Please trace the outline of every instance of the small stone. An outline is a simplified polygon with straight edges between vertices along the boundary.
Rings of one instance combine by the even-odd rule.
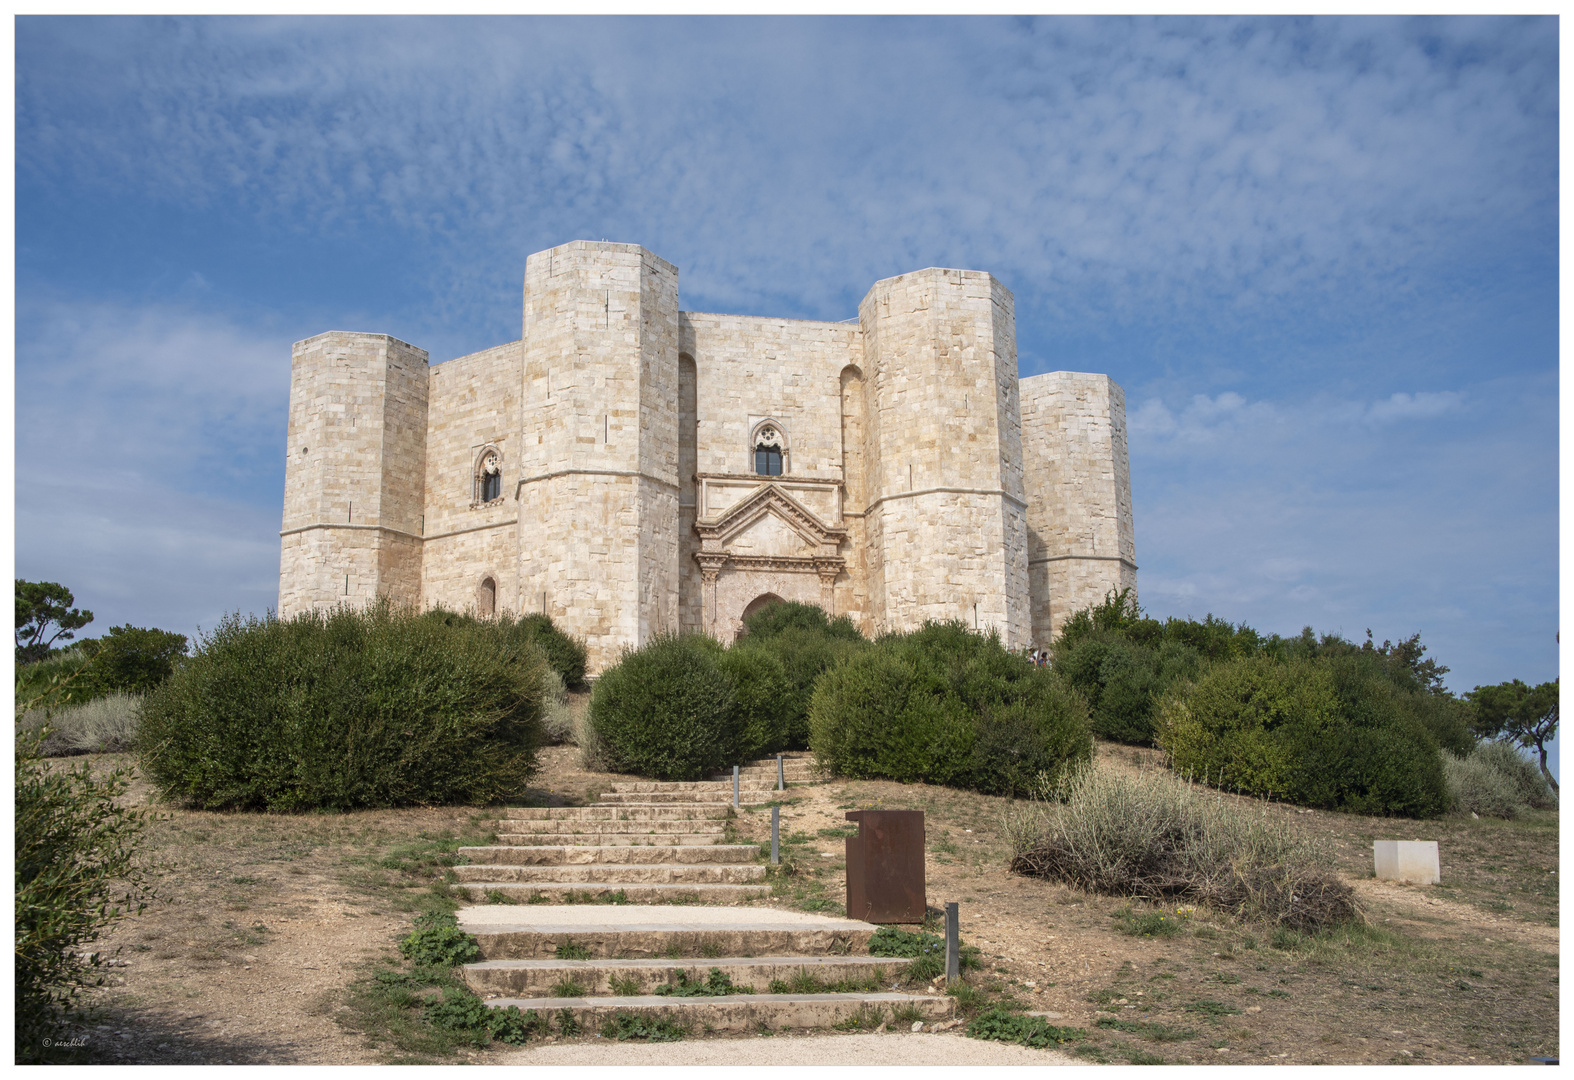
[[[922,1021],[914,1021],[911,1027],[911,1031],[915,1033],[923,1031],[924,1025]]]
[[[875,1034],[881,1034],[886,1033],[888,1029],[888,1025],[886,1022],[882,1022],[874,1031]]]
[[[1245,1012],[1250,1013],[1259,1013],[1262,1011],[1262,1007],[1253,1005],[1246,1008]]]
[[[1216,1048],[1215,1052],[1219,1054],[1223,1054],[1228,1052],[1228,1048],[1224,1047],[1219,1047],[1221,1048]]]

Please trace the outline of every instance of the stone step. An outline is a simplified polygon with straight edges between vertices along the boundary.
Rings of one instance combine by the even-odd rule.
[[[621,900],[633,904],[648,904],[666,902],[709,904],[732,904],[768,896],[771,892],[769,885],[725,883],[651,883],[593,882],[577,883],[494,881],[467,881],[452,887],[479,902],[495,891],[516,905],[557,903],[578,901],[596,906],[595,901],[607,901],[621,894]]]
[[[815,760],[811,754],[800,752],[789,752],[782,755],[784,766],[789,768],[796,764],[807,767],[813,767]],[[763,768],[767,766],[774,770],[776,764],[776,758],[774,756],[754,760],[740,764],[744,767]]]
[[[663,996],[581,998],[496,998],[485,1001],[492,1008],[515,1006],[522,1010],[557,1016],[565,1009],[590,1033],[616,1014],[666,1019],[689,1027],[695,1034],[704,1031],[754,1032],[831,1027],[854,1016],[879,1010],[881,1020],[892,1021],[894,1009],[912,1010],[925,1024],[950,1019],[954,1010],[954,999],[945,995],[913,995],[891,992],[842,994],[776,995],[764,994],[682,998]]]
[[[599,795],[599,806],[639,804],[658,805],[692,805],[725,809],[732,804],[730,788],[724,793],[719,790],[707,791],[606,792]],[[751,790],[740,790],[740,804],[760,805],[770,801],[771,791],[764,789]]]
[[[694,907],[630,903],[625,905],[482,905],[465,907],[456,912],[460,927],[477,938],[483,960],[555,958],[558,947],[568,944],[585,949],[588,958],[640,958],[726,956],[812,956],[865,954],[876,926],[862,921],[770,908]],[[724,889],[764,889],[759,886],[712,886]],[[531,886],[509,886],[510,890],[532,892]],[[638,885],[628,890],[629,899],[634,899]]]
[[[703,781],[630,781],[613,783],[611,790],[618,793],[639,792],[702,791],[731,798],[731,777],[726,778]],[[763,780],[740,780],[740,792],[753,791],[767,791],[774,787],[774,778],[768,783]]]
[[[760,853],[758,845],[715,844],[707,846],[693,845],[682,847],[673,844],[638,846],[624,845],[599,846],[563,846],[520,845],[459,848],[458,853],[472,864],[532,866],[553,866],[612,863],[631,864],[690,863],[732,864],[753,863]]]
[[[559,832],[497,833],[499,841],[515,847],[543,846],[549,848],[557,846],[594,845],[599,847],[616,846],[624,848],[650,847],[659,849],[681,847],[688,849],[716,845],[725,838],[724,831],[719,828],[711,832],[699,833],[664,833],[587,831],[568,833]]]
[[[497,823],[514,832],[541,832],[639,834],[685,833],[689,834],[724,833],[724,819],[707,817],[698,819],[658,820],[633,820],[603,819],[581,820],[574,819],[506,820]]]
[[[546,885],[612,885],[723,884],[740,885],[762,881],[766,876],[766,866],[754,863],[622,863],[560,864],[556,865],[460,864],[451,869],[458,882],[523,883]]]
[[[730,804],[676,806],[631,800],[617,800],[621,805],[610,803],[579,807],[551,807],[509,808],[503,811],[497,820],[501,823],[544,820],[559,821],[669,821],[718,820],[728,818]]]
[[[614,983],[632,981],[640,994],[651,994],[658,985],[677,983],[680,971],[692,982],[704,982],[714,967],[728,975],[735,986],[752,986],[764,994],[774,979],[790,983],[807,974],[825,986],[842,982],[866,985],[868,990],[885,990],[901,979],[905,968],[912,960],[864,956],[755,956],[678,961],[663,959],[606,959],[588,960],[520,959],[486,961],[464,966],[463,973],[467,984],[478,993],[526,997],[553,995],[560,984],[570,981],[580,984],[580,995],[615,994]]]

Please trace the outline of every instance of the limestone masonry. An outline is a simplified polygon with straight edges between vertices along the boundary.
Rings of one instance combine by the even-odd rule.
[[[523,339],[430,367],[425,351],[386,335],[331,331],[294,345],[278,613],[390,596],[399,602],[479,611],[543,612],[587,643],[593,672],[660,632],[703,631],[730,642],[750,609],[775,599],[805,601],[850,617],[866,633],[912,628],[933,617],[998,630],[1008,647],[1045,646],[1069,614],[1136,580],[1123,390],[1106,375],[1060,372],[1018,379],[1012,294],[987,272],[930,268],[875,283],[852,322],[832,323],[678,311],[678,269],[636,245],[578,241],[530,256],[525,265]]]

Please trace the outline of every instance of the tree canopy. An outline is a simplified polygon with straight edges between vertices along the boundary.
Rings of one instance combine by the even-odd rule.
[[[33,582],[15,579],[15,612],[16,660],[18,664],[32,663],[46,658],[57,640],[72,640],[75,631],[91,622],[94,616],[91,611],[74,608],[74,596],[66,586],[52,582]]]

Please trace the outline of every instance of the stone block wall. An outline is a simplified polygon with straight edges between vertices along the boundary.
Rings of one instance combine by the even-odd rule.
[[[516,341],[430,367],[422,604],[464,611],[477,606],[480,583],[489,576],[495,582],[497,608],[517,612],[534,610],[519,588],[517,551],[519,502],[516,491],[520,465],[520,400],[523,371],[523,343]],[[478,472],[483,451],[495,448],[501,459],[500,498],[486,502],[479,501]]]
[[[524,362],[518,519],[519,587],[524,597],[545,594],[547,610],[566,632],[586,639],[593,669],[612,663],[623,645],[641,645],[653,632],[677,627],[678,277],[676,269],[637,245],[579,242],[533,255],[527,260],[524,296]]]
[[[1100,602],[1111,589],[1136,588],[1136,566],[1124,397],[1122,388],[1106,375],[1054,371],[1020,380],[1024,453],[1027,464],[1030,588],[1033,610],[1033,635],[1036,645],[1046,648],[1065,620],[1075,611]]]
[[[821,604],[872,634],[939,618],[999,630],[1008,646],[1043,645],[1071,612],[1136,581],[1123,393],[1107,376],[1060,372],[1017,380],[1013,296],[988,273],[933,268],[878,282],[861,303],[857,322],[833,323],[678,311],[678,270],[637,245],[579,242],[529,256],[526,265],[522,339],[429,368],[424,352],[387,335],[328,332],[294,347],[280,583],[280,614],[387,594],[403,601],[471,610],[490,578],[499,610],[545,613],[588,644],[593,674],[659,632],[708,630],[729,641],[744,610],[765,594]],[[785,436],[783,476],[754,475],[753,433],[768,418]],[[478,499],[477,468],[487,450],[502,458],[501,496]]]
[[[383,593],[402,603],[419,603],[427,409],[427,355],[423,350],[386,335],[334,331],[299,342],[293,348],[284,513],[282,526],[279,614],[286,618],[300,610],[343,603],[362,604]]]
[[[1020,432],[1016,425],[1014,315],[1011,294],[987,273],[932,268],[876,283],[860,306],[869,381],[865,463],[871,499],[864,525],[869,538],[870,615],[880,629],[911,629],[927,619],[965,618],[982,628],[997,627],[1010,648],[1025,645],[1030,634]]]

